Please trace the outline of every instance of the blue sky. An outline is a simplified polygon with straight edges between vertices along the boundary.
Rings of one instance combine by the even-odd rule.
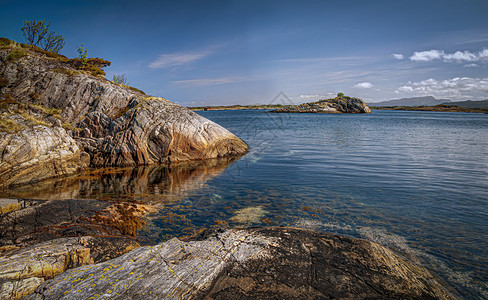
[[[130,84],[152,95],[163,97],[183,105],[210,105],[270,103],[278,93],[283,92],[295,103],[307,102],[329,97],[340,92],[374,102],[398,98],[430,95],[455,100],[475,100],[488,99],[488,0],[443,1],[415,0],[358,1],[265,1],[183,1],[124,1],[87,0],[83,1],[22,1],[0,0],[0,35],[24,43],[21,29],[23,19],[52,21],[51,28],[65,37],[67,43],[61,53],[69,57],[77,57],[76,47],[84,43],[90,57],[101,57],[113,62],[106,70],[108,80],[115,74],[126,74]]]

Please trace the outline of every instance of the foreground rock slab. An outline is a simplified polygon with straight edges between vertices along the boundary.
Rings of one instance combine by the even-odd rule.
[[[372,242],[331,234],[291,228],[258,228],[245,230],[216,230],[203,232],[201,236],[189,241],[172,240],[153,247],[142,247],[105,263],[81,267],[67,271],[44,283],[25,299],[215,299],[283,299],[350,298],[444,299],[451,298],[428,271],[400,257],[384,247]]]

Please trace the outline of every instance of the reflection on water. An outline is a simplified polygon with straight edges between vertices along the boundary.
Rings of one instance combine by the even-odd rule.
[[[124,200],[131,199],[155,204],[160,203],[175,203],[190,192],[202,188],[206,181],[220,174],[227,166],[237,159],[235,158],[228,158],[224,159],[215,159],[203,161],[194,161],[186,162],[175,165],[159,165],[116,168],[90,169],[74,176],[51,179],[32,184],[15,187],[2,192],[2,197],[11,198],[42,199],[48,200],[65,199],[91,199],[108,200],[115,199]]]

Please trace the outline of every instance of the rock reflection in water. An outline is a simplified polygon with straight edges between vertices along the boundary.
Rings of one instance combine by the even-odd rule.
[[[167,166],[158,165],[123,168],[109,168],[88,170],[75,176],[43,181],[33,184],[11,188],[0,192],[6,198],[44,199],[49,200],[72,198],[77,199],[99,199],[103,200],[118,199],[133,199],[141,201],[165,204],[175,203],[190,192],[201,188],[205,182],[222,173],[236,158],[226,158],[201,161],[193,161]]]

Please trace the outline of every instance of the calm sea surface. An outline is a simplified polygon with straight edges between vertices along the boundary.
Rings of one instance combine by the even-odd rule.
[[[170,237],[188,234],[203,227],[218,226],[236,227],[286,225],[334,232],[376,241],[429,268],[455,289],[454,293],[462,298],[477,299],[488,298],[488,114],[380,111],[369,114],[270,114],[263,111],[208,111],[198,113],[222,125],[247,142],[252,150],[237,161],[217,161],[177,168],[137,168],[98,179],[82,178],[76,181],[54,183],[49,187],[37,187],[36,195],[48,194],[50,198],[62,197],[87,198],[127,197],[152,203],[159,209],[150,215],[148,225],[139,233],[145,243],[157,243]]]

